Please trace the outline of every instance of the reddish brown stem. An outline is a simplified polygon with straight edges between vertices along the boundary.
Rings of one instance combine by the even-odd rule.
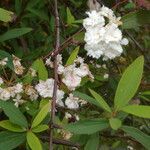
[[[57,72],[58,68],[57,61],[57,53],[54,58],[54,82],[53,93],[51,109],[51,113],[50,118],[51,116],[50,127],[50,133],[49,146],[49,150],[53,150],[53,127],[55,115],[56,100],[57,98],[57,88],[58,76]],[[60,33],[59,22],[59,18],[58,9],[57,0],[54,0],[55,17],[55,25],[56,39],[55,48],[54,52],[58,51],[58,50],[60,46]]]

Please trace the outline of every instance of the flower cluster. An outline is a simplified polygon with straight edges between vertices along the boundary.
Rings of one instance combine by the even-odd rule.
[[[36,85],[35,88],[38,92],[40,95],[41,96],[44,98],[52,98],[53,94],[54,81],[55,80],[51,78],[49,79],[45,80],[47,81],[42,81],[42,80],[38,82],[40,83]],[[61,90],[57,90],[57,98],[56,103],[60,105],[60,106],[64,106],[64,105],[62,101],[62,100],[64,96],[64,92]]]
[[[104,59],[112,59],[118,56],[123,52],[122,45],[126,45],[128,44],[128,40],[126,38],[122,38],[122,31],[117,27],[123,23],[119,20],[122,19],[119,17],[117,18],[112,10],[104,6],[98,12],[95,10],[90,11],[92,12],[87,12],[88,17],[83,21],[83,25],[86,30],[85,37],[84,39],[86,43],[85,46],[85,50],[87,51],[87,55],[97,59],[101,57],[102,56],[104,56]]]
[[[16,85],[4,88],[1,88],[0,86],[0,99],[6,101],[10,99],[11,98],[13,98],[18,94],[23,92],[23,87],[22,83],[17,83]],[[2,78],[1,80],[1,84],[3,84]]]
[[[65,101],[65,105],[70,109],[78,109],[79,107],[80,104],[81,106],[87,104],[87,102],[83,100],[78,98],[79,97],[74,97],[72,93],[71,94],[70,92],[69,97],[67,97]]]
[[[83,58],[79,57],[75,60],[73,64],[68,66],[63,66],[62,63],[62,56],[60,55],[59,54],[57,58],[58,66],[58,74],[62,75],[62,81],[67,87],[70,91],[72,91],[80,85],[81,81],[82,78],[86,76],[89,76],[92,80],[93,78],[93,76],[90,71],[87,64],[85,64]],[[46,64],[51,67],[53,67],[53,64],[50,57],[48,60],[47,58]]]

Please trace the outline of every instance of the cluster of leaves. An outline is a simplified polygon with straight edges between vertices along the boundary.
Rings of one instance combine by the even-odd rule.
[[[148,26],[150,22],[150,14],[148,10],[136,8],[136,3],[128,2],[116,8],[117,12],[123,15],[122,20],[123,24],[122,29],[131,43],[126,49],[121,57],[115,60],[107,62],[107,69],[103,71],[100,67],[95,70],[94,64],[103,64],[102,60],[93,60],[93,64],[88,63],[95,78],[95,81],[92,83],[86,80],[82,80],[81,87],[74,92],[74,95],[89,102],[87,106],[75,112],[79,115],[81,121],[70,123],[64,118],[65,109],[59,110],[56,117],[56,123],[60,125],[66,130],[74,133],[73,137],[69,140],[79,143],[82,149],[88,150],[107,149],[124,149],[129,145],[138,149],[150,149],[150,135],[150,123],[148,119],[150,118],[150,107],[148,106],[150,102],[150,85],[149,66],[150,54],[148,50],[150,40]],[[44,80],[48,79],[48,75],[53,76],[53,72],[48,72],[41,58],[53,50],[53,46],[55,42],[55,28],[53,2],[49,0],[16,0],[12,2],[7,0],[2,1],[0,7],[0,18],[1,22],[0,27],[0,60],[8,56],[8,77],[10,74],[10,70],[13,70],[12,58],[11,54],[14,54],[21,58],[26,68],[33,67],[38,73],[38,79]],[[44,136],[49,137],[48,133],[49,129],[49,116],[50,104],[48,100],[44,99],[33,102],[28,102],[20,108],[16,108],[11,102],[5,102],[0,100],[0,128],[0,150],[6,150],[16,149],[48,150],[48,143]],[[79,31],[82,27],[82,20],[85,16],[86,6],[86,0],[59,0],[58,2],[61,25],[61,42],[71,41],[69,45],[62,45],[63,51],[63,59],[68,66],[72,63],[78,54],[84,57],[87,62],[91,60],[85,57],[84,45],[84,31]],[[28,72],[20,80],[24,83],[31,83],[33,80]],[[103,79],[103,72],[108,71],[110,75],[109,80]],[[106,1],[105,5],[112,7],[116,1]],[[68,148],[65,146],[56,145],[55,148],[60,150]],[[60,135],[55,131],[55,138],[60,138]],[[134,59],[141,54],[145,57],[139,57],[133,62]],[[67,110],[73,115],[74,110]],[[135,105],[140,100],[141,105]],[[80,50],[77,46],[80,45]],[[143,74],[143,67],[145,68]],[[2,71],[0,68],[0,75]],[[16,78],[16,81],[20,79]],[[131,65],[127,68],[130,63]]]

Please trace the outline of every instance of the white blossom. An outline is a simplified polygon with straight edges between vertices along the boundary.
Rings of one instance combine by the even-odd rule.
[[[32,77],[36,77],[37,76],[36,71],[35,69],[31,68],[29,68],[29,73]]]
[[[6,101],[10,99],[11,95],[11,94],[8,88],[4,89],[0,88],[0,100]]]
[[[14,88],[13,91],[15,94],[19,94],[19,93],[23,92],[23,87],[22,83],[17,83],[16,85],[11,88]]]
[[[104,6],[98,12],[94,10],[90,12],[87,12],[88,16],[83,22],[83,25],[86,30],[85,37],[84,39],[86,43],[85,46],[85,50],[87,51],[87,55],[89,56],[97,59],[101,57],[102,56],[104,56],[104,60],[110,59],[114,59],[115,57],[120,56],[123,51],[122,46],[122,45],[126,45],[128,44],[128,40],[126,39],[122,39],[122,31],[117,27],[123,23],[120,21],[121,17],[119,17],[117,18],[112,10]],[[104,17],[108,19],[108,21],[105,21]],[[109,23],[104,23],[107,22]]]
[[[104,79],[108,79],[109,75],[110,74],[105,73],[107,74],[104,74],[103,78],[104,76]]]
[[[21,59],[20,59],[17,57],[13,55],[13,60],[14,70],[17,75],[22,75],[25,68],[21,65]]]
[[[4,88],[0,88],[0,99],[6,101],[10,99],[10,98],[14,98],[17,94],[19,94],[23,92],[23,87],[22,83],[17,83],[16,85],[9,87]]]
[[[42,96],[44,98],[51,98],[53,95],[54,79],[50,78],[51,79],[48,79],[45,81],[40,80],[39,82],[40,83],[36,85],[35,88],[38,92],[40,96]],[[60,101],[62,100],[64,96],[64,92],[63,91],[58,89],[57,92],[57,98],[56,102],[60,105],[63,106],[63,102]]]
[[[68,96],[67,99],[65,101],[65,105],[70,109],[78,109],[79,107],[79,106],[78,102],[79,98],[73,96],[73,94],[69,94],[69,98]]]
[[[6,58],[5,58],[1,60],[0,61],[0,66],[5,66],[7,64],[8,60],[7,56]]]
[[[37,100],[38,96],[38,94],[36,90],[35,90],[33,86],[29,85],[27,85],[26,87],[25,85],[25,89],[24,92],[29,96],[31,100]]]
[[[22,96],[19,94],[17,94],[16,98],[15,98],[12,100],[16,103],[14,105],[17,107],[22,104],[26,102],[22,99],[21,100]]]

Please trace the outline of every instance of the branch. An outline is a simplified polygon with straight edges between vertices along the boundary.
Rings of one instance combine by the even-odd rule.
[[[63,50],[70,45],[74,43],[73,40],[74,40],[74,36],[75,36],[82,32],[83,30],[83,28],[82,28],[74,34],[66,40],[65,40],[64,44],[63,42],[61,46],[60,45],[57,51],[53,50],[45,56],[44,55],[43,59],[47,59],[46,58],[51,56],[52,57],[56,56],[57,55]]]
[[[58,68],[57,61],[57,53],[54,58],[54,85],[53,90],[52,105],[51,113],[50,117],[51,115],[50,130],[49,145],[49,150],[53,150],[53,127],[54,129],[53,125],[55,116],[55,110],[57,95],[57,88],[58,76],[57,72]],[[60,36],[59,21],[59,16],[58,11],[57,0],[54,0],[55,17],[55,24],[56,40],[54,53],[57,52],[60,46]]]
[[[68,146],[73,147],[80,148],[80,145],[76,143],[71,142],[67,140],[60,139],[56,138],[58,139],[53,139],[52,143],[54,144]],[[46,136],[43,136],[40,138],[46,141],[49,141],[49,138]]]

